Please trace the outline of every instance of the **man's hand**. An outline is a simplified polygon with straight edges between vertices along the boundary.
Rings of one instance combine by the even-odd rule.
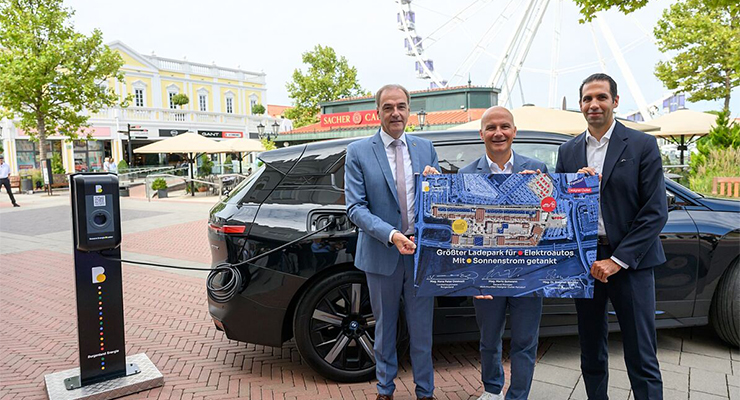
[[[576,172],[579,173],[591,175],[596,175],[596,171],[594,168],[590,167],[583,167]],[[600,182],[603,174],[598,174],[599,180]]]
[[[423,172],[423,176],[440,174],[439,170],[438,172],[433,166],[426,165],[424,170]]]
[[[395,232],[392,237],[392,242],[396,247],[401,255],[410,255],[414,253],[416,247],[415,243],[404,235],[399,232]]]
[[[491,295],[478,295],[473,297],[476,299],[480,299],[491,300],[493,299],[493,296]]]
[[[519,174],[540,174],[542,173],[540,169],[535,170],[537,171],[529,170],[524,170],[519,172]]]
[[[590,271],[592,276],[596,279],[604,283],[608,282],[607,278],[613,275],[623,268],[611,259],[606,259],[604,260],[599,260],[594,262]]]

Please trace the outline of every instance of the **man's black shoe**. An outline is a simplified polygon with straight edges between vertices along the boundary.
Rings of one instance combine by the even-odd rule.
[[[20,207],[20,205],[16,203],[15,204],[14,202],[13,207]]]

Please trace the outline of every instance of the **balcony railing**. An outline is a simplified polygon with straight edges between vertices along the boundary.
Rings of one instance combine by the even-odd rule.
[[[172,125],[182,124],[186,127],[191,124],[196,124],[200,123],[212,125],[221,125],[230,126],[235,129],[242,130],[246,128],[250,132],[258,132],[257,125],[261,123],[266,126],[271,125],[276,120],[274,118],[261,115],[250,115],[208,112],[189,110],[145,108],[132,107],[124,109],[103,109],[96,113],[90,114],[92,120],[114,120],[118,117],[120,122],[135,122],[139,123],[152,122],[162,122],[175,123]]]

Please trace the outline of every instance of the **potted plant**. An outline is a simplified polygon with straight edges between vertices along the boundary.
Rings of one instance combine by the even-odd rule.
[[[156,190],[158,198],[166,198],[168,197],[167,192],[167,183],[165,179],[163,178],[156,178],[153,182],[151,186],[152,190]]]

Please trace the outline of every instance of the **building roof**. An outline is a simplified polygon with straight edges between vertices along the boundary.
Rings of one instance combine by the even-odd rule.
[[[480,86],[471,86],[464,85],[460,86],[449,87],[428,89],[410,91],[409,93],[413,95],[425,93],[430,93],[454,91],[462,91],[467,90],[482,91],[480,90],[488,91],[492,91],[499,92],[499,89],[494,88],[490,87]],[[351,101],[373,99],[375,95],[374,93],[366,96],[348,97],[326,102],[322,102],[321,105],[328,105]]]
[[[427,113],[425,126],[429,126],[451,124],[460,124],[480,119],[486,109],[471,109],[467,110],[458,110],[431,112]],[[338,131],[345,130],[354,130],[359,128],[379,125],[379,123],[374,123],[344,127],[324,127],[320,122],[285,132],[283,134],[298,134],[320,132]],[[413,114],[409,116],[408,125],[419,126],[417,114]]]
[[[293,108],[292,106],[276,105],[272,105],[268,104],[267,107],[267,114],[274,117],[279,117],[283,115],[286,110]]]

